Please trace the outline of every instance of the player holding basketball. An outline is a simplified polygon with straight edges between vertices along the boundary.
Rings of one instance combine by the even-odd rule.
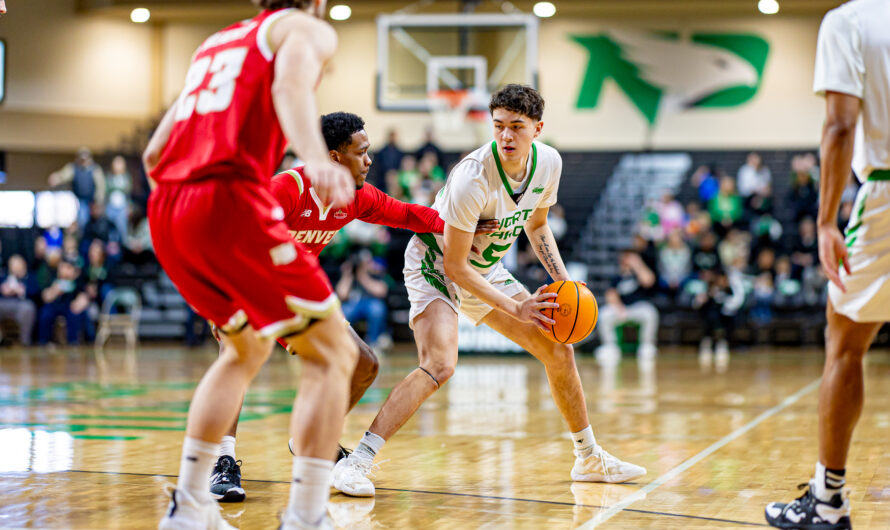
[[[305,251],[317,256],[340,229],[355,219],[370,223],[411,230],[418,233],[443,233],[444,225],[437,211],[425,206],[398,201],[365,181],[372,162],[369,154],[370,144],[363,120],[354,113],[336,112],[321,117],[321,128],[330,159],[348,169],[352,176],[356,190],[354,202],[343,208],[334,208],[322,204],[302,166],[284,172],[272,178],[272,193],[284,209],[284,221],[294,238]],[[237,417],[228,434],[223,437],[219,458],[213,470],[211,493],[220,502],[242,502],[246,495],[241,485],[241,471],[235,453]],[[352,378],[348,405],[349,411],[355,406],[375,379],[380,365],[373,351],[350,326],[349,335],[359,349],[359,358]],[[497,229],[497,221],[482,221],[477,229],[477,233],[491,233]],[[340,446],[338,459],[348,456],[348,451]],[[288,350],[295,353],[286,342],[279,339]],[[225,351],[221,343],[220,356]]]
[[[886,112],[890,101],[890,4],[884,0],[855,0],[830,11],[823,20],[818,39],[814,91],[825,96],[827,113],[821,142],[822,163],[818,220],[819,257],[826,276],[830,279],[827,309],[826,360],[819,395],[819,456],[814,477],[804,495],[789,503],[770,503],[765,510],[766,519],[775,528],[851,529],[849,501],[844,493],[846,460],[853,430],[863,407],[863,357],[883,323],[890,321],[890,136],[890,115]],[[836,225],[841,196],[849,176],[851,165],[862,185],[844,239]]]
[[[556,203],[562,160],[555,149],[533,141],[541,134],[544,102],[538,92],[530,87],[512,84],[493,95],[489,107],[494,123],[494,141],[469,154],[454,168],[433,206],[445,222],[445,235],[415,234],[406,250],[404,275],[411,305],[409,319],[418,347],[419,367],[395,386],[354,452],[335,466],[333,487],[351,496],[373,496],[376,490],[368,477],[374,458],[383,445],[454,372],[458,357],[458,310],[477,324],[484,323],[530,352],[544,364],[556,405],[566,420],[575,446],[575,462],[571,477],[578,481],[623,482],[645,475],[645,469],[619,460],[597,445],[588,418],[586,402],[571,346],[552,342],[538,331],[553,322],[540,311],[557,305],[547,300],[557,295],[541,293],[541,288],[532,296],[504,267],[500,260],[520,234],[525,231],[537,255],[553,280],[570,280],[546,220],[549,207]],[[493,234],[473,235],[474,228],[481,217],[499,219],[500,229]]]
[[[320,202],[338,208],[351,202],[355,188],[346,169],[330,160],[319,130],[314,91],[326,62],[336,50],[336,33],[322,18],[325,0],[253,0],[264,11],[210,36],[195,52],[182,93],[163,119],[144,154],[145,167],[158,186],[151,196],[148,213],[157,258],[190,305],[221,328],[224,350],[199,383],[190,407],[178,481],[160,528],[229,529],[210,493],[210,474],[218,455],[221,438],[234,421],[246,389],[272,351],[275,338],[282,337],[301,355],[303,365],[290,429],[296,445],[289,504],[283,516],[282,528],[319,528],[328,523],[325,516],[333,458],[347,408],[349,382],[358,357],[355,343],[351,340],[330,283],[313,255],[299,250],[283,222],[283,211],[269,191],[269,179],[282,157],[288,140],[304,160]]]

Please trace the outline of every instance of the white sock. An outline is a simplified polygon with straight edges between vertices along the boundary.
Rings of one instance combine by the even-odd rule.
[[[316,524],[325,516],[327,502],[329,498],[332,479],[333,462],[329,460],[307,457],[295,456],[293,460],[293,480],[291,484],[288,509],[306,523]]]
[[[223,436],[220,446],[219,456],[228,456],[237,461],[235,454],[236,437],[230,436],[226,435],[228,436]]]
[[[588,450],[593,451],[596,447],[596,441],[591,427],[589,424],[585,429],[571,434],[574,446],[576,452],[587,452]]]
[[[368,431],[367,430],[354,452],[357,456],[368,459],[373,460],[384,445],[385,441],[382,437]]]
[[[845,470],[840,470],[840,472],[828,470],[821,462],[817,462],[814,482],[815,488],[814,495],[820,500],[824,502],[830,502],[832,497],[841,492],[845,484]]]
[[[219,444],[203,441],[195,438],[188,437],[184,439],[177,489],[185,492],[197,501],[203,503],[214,501],[210,494],[210,479],[213,467],[217,460],[219,452]]]

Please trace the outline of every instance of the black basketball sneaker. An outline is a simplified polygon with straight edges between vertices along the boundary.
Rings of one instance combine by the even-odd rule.
[[[220,502],[243,502],[246,496],[245,492],[241,485],[241,461],[235,461],[231,456],[220,456],[214,468],[211,478],[211,495]]]
[[[829,502],[820,501],[813,493],[814,486],[812,481],[808,484],[800,484],[799,489],[808,488],[802,496],[788,504],[782,503],[770,503],[765,510],[765,516],[768,523],[773,527],[785,529],[824,530],[846,530],[851,529],[849,500],[841,493],[836,493]]]
[[[343,459],[348,457],[352,451],[343,447],[343,446],[338,444],[338,453],[336,458],[335,463]],[[295,455],[293,447],[293,439],[289,439],[288,444],[288,448],[291,454]]]

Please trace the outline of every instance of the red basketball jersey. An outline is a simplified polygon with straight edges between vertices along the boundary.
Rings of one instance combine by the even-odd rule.
[[[239,22],[210,36],[196,51],[186,78],[185,87],[173,107],[175,122],[169,139],[151,176],[159,182],[172,182],[198,179],[217,174],[232,175],[267,185],[285,152],[286,142],[274,108],[271,90],[274,78],[274,55],[268,42],[268,31],[272,23],[293,10],[264,11],[253,18]]]
[[[443,233],[445,223],[440,219],[437,211],[422,205],[406,203],[395,199],[368,183],[356,191],[353,202],[342,208],[333,208],[322,204],[311,184],[310,179],[303,174],[303,167],[298,167],[275,176],[272,180],[271,191],[284,209],[284,221],[295,240],[307,251],[317,256],[333,238],[337,231],[353,220],[358,219],[368,223],[406,229],[419,233]]]

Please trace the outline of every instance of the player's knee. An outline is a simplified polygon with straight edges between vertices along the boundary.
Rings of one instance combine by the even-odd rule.
[[[358,360],[356,366],[356,374],[362,374],[362,380],[373,382],[379,371],[379,361],[372,348],[363,342],[358,345]]]
[[[421,368],[437,382],[439,387],[443,386],[453,375],[455,370],[455,363],[444,361],[434,360],[436,361],[428,361],[421,364]]]
[[[551,342],[548,347],[546,364],[552,368],[567,369],[572,369],[575,365],[574,350],[571,345]]]
[[[332,345],[330,352],[324,356],[326,363],[331,368],[337,371],[338,375],[351,377],[353,372],[356,368],[359,357],[359,348],[351,338],[344,333],[342,337],[338,337],[336,343]]]

